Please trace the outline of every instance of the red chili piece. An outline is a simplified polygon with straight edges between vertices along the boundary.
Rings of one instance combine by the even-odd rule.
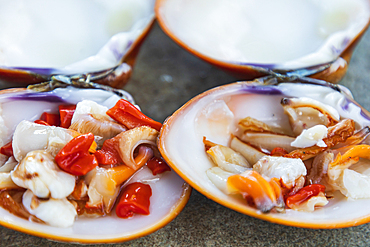
[[[9,156],[13,156],[12,140],[11,142],[10,140],[10,142],[6,144],[0,148],[0,153],[2,154],[11,157]]]
[[[67,128],[69,128],[71,124],[71,122],[74,112],[76,108],[76,105],[61,105],[59,106],[60,122],[60,127]]]
[[[285,150],[286,149],[279,147],[274,148],[271,152],[271,155],[274,156],[283,156],[289,153]]]
[[[34,123],[47,126],[52,126],[46,122],[42,120],[35,120]]]
[[[325,193],[325,186],[320,184],[312,184],[307,186],[306,186],[301,189],[295,194],[291,196],[290,196],[286,199],[286,203],[290,208],[290,205],[296,204],[296,205],[301,203],[305,201],[310,199],[311,197],[316,196],[321,192]]]
[[[116,207],[116,213],[118,217],[125,218],[131,217],[135,214],[133,213],[147,215],[150,213],[149,209],[150,203],[150,199],[152,192],[150,185],[144,184],[139,182],[135,182],[126,186],[123,190],[122,195]]]
[[[167,164],[162,158],[158,157],[152,157],[147,163],[147,167],[151,170],[153,175],[161,174],[162,173],[167,171],[171,171],[170,167]]]
[[[59,126],[60,124],[60,118],[59,114],[53,114],[45,112],[41,115],[40,120],[46,122],[48,125],[53,126]],[[39,123],[37,122],[36,121],[39,121],[37,120],[36,120],[35,122],[35,123]],[[42,124],[41,122],[40,124]]]
[[[137,127],[144,126],[148,126],[153,128],[159,131],[161,129],[162,125],[162,124],[150,118],[145,115],[133,105],[129,102],[125,100],[122,99],[117,102],[115,106],[107,111],[107,115],[108,115],[116,121],[130,129]]]
[[[123,162],[117,150],[118,142],[117,144],[118,140],[115,137],[104,141],[103,145],[101,149],[96,151],[95,154],[94,154],[97,160],[100,165],[110,165],[123,164]]]
[[[98,163],[94,155],[89,153],[88,151],[94,140],[93,134],[89,133],[87,134],[81,135],[74,138],[63,147],[56,156],[55,160],[59,167],[66,172],[73,175],[80,176],[84,175],[98,165]]]

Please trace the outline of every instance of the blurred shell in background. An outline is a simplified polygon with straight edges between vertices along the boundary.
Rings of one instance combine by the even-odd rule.
[[[154,0],[117,0],[107,1],[95,0],[91,1],[87,0],[75,1],[70,0],[58,1],[50,1],[34,0],[30,1],[16,0],[14,1],[0,1],[0,80],[15,83],[27,84],[49,80],[52,75],[72,75],[91,74],[100,79],[99,83],[107,84],[114,87],[121,87],[128,81],[140,44],[150,29],[154,19]]]
[[[255,1],[251,0],[238,0],[234,1],[218,0],[159,0],[156,4],[156,13],[162,29],[181,46],[193,54],[214,65],[232,73],[243,79],[251,79],[268,74],[310,76],[336,83],[344,76],[354,48],[357,43],[369,25],[370,15],[370,4],[368,0],[324,0],[320,1],[312,0],[301,1],[287,0],[274,1],[268,0]]]

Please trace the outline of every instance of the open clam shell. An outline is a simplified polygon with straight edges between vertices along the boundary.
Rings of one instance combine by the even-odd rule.
[[[10,2],[1,2],[0,7],[1,33],[0,46],[1,51],[0,58],[0,79],[6,81],[25,85],[49,80],[52,75],[82,76],[90,73],[97,82],[119,88],[126,84],[130,76],[140,45],[149,31],[154,20],[154,0],[149,0],[81,1],[55,1],[51,2],[43,1],[26,1],[19,0]]]
[[[19,217],[0,207],[0,225],[29,234],[41,237],[60,241],[84,243],[107,243],[127,241],[147,235],[161,228],[170,222],[179,214],[186,204],[189,198],[192,189],[173,171],[154,176],[148,168],[145,166],[136,172],[126,183],[138,181],[151,185],[152,193],[149,215],[135,215],[128,219],[123,219],[116,216],[114,209],[111,214],[103,217],[93,217],[79,216],[71,227],[62,228],[32,221]],[[12,134],[17,124],[23,120],[35,121],[44,112],[52,113],[57,110],[59,105],[64,105],[75,104],[83,100],[91,100],[103,106],[112,107],[120,97],[113,93],[98,89],[80,89],[72,87],[59,88],[46,92],[37,92],[27,89],[9,89],[0,91],[1,121],[1,141],[5,143],[12,139]],[[127,92],[126,99],[132,100]],[[27,145],[26,142],[21,145]]]
[[[282,132],[289,133],[290,126],[288,117],[280,104],[282,98],[303,97],[309,98],[333,107],[339,114],[341,118],[350,118],[355,121],[356,129],[360,129],[370,124],[370,114],[353,100],[347,88],[311,79],[305,79],[306,82],[296,82],[287,81],[275,84],[269,84],[272,82],[277,83],[276,79],[264,78],[253,82],[239,82],[218,87],[207,91],[195,97],[189,101],[165,121],[161,131],[159,145],[161,154],[176,172],[195,189],[209,198],[220,204],[244,214],[275,223],[306,228],[336,228],[353,226],[370,222],[370,211],[367,205],[370,199],[350,200],[336,192],[327,205],[312,212],[303,212],[286,209],[286,213],[263,213],[250,205],[241,197],[225,193],[226,188],[218,187],[210,179],[207,175],[207,171],[215,165],[207,155],[203,141],[204,136],[208,141],[228,147],[233,134],[237,131],[237,125],[240,119],[250,117],[263,122]],[[222,174],[229,176],[230,172],[225,172]]]
[[[297,2],[293,1],[235,1],[231,4],[226,0],[211,1],[207,0],[195,1],[173,0],[161,0],[156,2],[156,14],[160,25],[166,34],[181,46],[194,55],[245,80],[252,79],[274,73],[288,75],[309,76],[334,83],[338,82],[344,76],[354,48],[369,25],[370,17],[370,4],[368,0],[314,1],[315,0]]]

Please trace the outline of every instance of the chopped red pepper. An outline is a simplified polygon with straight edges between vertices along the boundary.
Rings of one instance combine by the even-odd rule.
[[[110,165],[123,164],[123,162],[117,150],[118,143],[119,137],[115,137],[104,141],[103,145],[101,149],[95,152],[95,156],[97,160],[100,165]]]
[[[98,163],[94,155],[89,153],[89,147],[93,144],[94,140],[93,134],[89,133],[88,134],[80,135],[74,138],[63,147],[58,153],[55,158],[55,160],[59,167],[66,172],[76,176],[80,176],[84,175],[98,165]]]
[[[6,144],[0,148],[0,153],[2,154],[10,157],[14,155],[13,154],[12,141],[10,141],[10,142]]]
[[[285,150],[286,149],[279,147],[274,148],[271,152],[271,155],[274,156],[283,156],[289,153]]]
[[[289,196],[286,200],[286,205],[291,208],[291,205],[296,205],[301,203],[310,199],[311,197],[316,196],[321,192],[325,193],[325,186],[320,184],[312,184],[307,186],[306,186],[301,189],[295,194],[291,196]]]
[[[147,167],[151,170],[153,175],[161,174],[162,173],[167,171],[171,171],[170,167],[167,164],[162,158],[158,157],[152,157],[147,163]]]
[[[40,120],[41,120],[47,123],[48,125],[53,126],[59,126],[60,124],[60,118],[59,114],[53,114],[45,112],[41,115]],[[37,121],[36,119],[35,123]]]
[[[122,99],[117,102],[115,106],[107,111],[107,115],[108,115],[116,121],[130,129],[137,127],[144,126],[148,126],[153,128],[159,131],[161,129],[162,125],[162,124],[148,117],[142,113],[142,112],[129,102],[125,100]]]
[[[71,125],[71,121],[75,110],[76,109],[76,105],[61,105],[59,106],[60,120],[60,127],[67,128]]]
[[[122,194],[118,203],[116,207],[116,213],[118,217],[125,218],[132,217],[134,213],[139,214],[148,215],[149,213],[150,199],[152,192],[150,185],[144,184],[139,182],[135,182],[128,185],[123,189]]]
[[[35,120],[34,123],[47,126],[52,126],[46,122],[42,120]]]

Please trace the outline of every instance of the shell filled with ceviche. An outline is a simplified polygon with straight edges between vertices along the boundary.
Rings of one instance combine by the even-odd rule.
[[[190,188],[169,167],[159,153],[156,142],[162,124],[146,116],[134,102],[130,94],[121,90],[82,89],[69,86],[41,92],[28,89],[12,89],[2,90],[0,94],[0,160],[0,224],[20,231],[39,236],[59,240],[86,243],[115,242],[128,240],[148,234],[160,228],[175,218],[185,205],[190,195]]]
[[[179,175],[197,190],[218,203],[245,214],[273,222],[293,226],[315,228],[333,228],[353,226],[370,221],[370,211],[366,205],[370,202],[370,141],[369,136],[370,114],[355,102],[347,88],[312,79],[280,80],[272,78],[263,78],[252,82],[239,82],[215,88],[205,92],[192,99],[177,111],[165,122],[160,134],[160,150],[164,158]]]

